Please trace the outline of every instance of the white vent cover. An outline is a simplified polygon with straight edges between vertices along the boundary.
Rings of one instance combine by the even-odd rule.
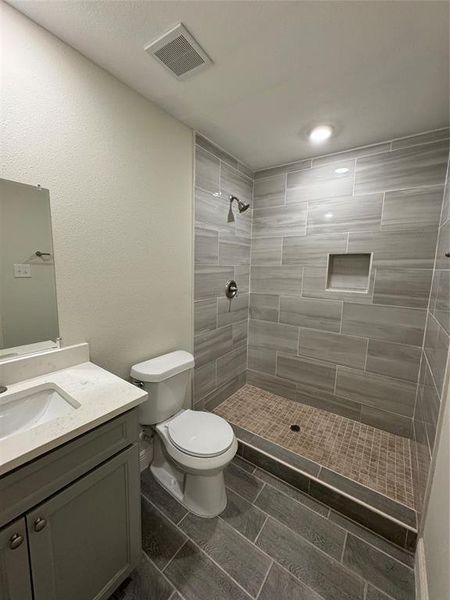
[[[213,62],[183,25],[180,23],[168,32],[145,47],[145,51],[151,55],[174,75],[179,79],[184,79],[203,69]]]

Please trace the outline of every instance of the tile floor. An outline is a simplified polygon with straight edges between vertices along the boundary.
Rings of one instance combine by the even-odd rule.
[[[410,445],[409,439],[389,433],[350,419],[278,396],[250,385],[245,385],[214,409],[214,412],[236,425],[334,471],[409,507],[414,509],[414,497]],[[290,424],[297,424],[301,427],[299,432],[290,431]]]
[[[188,512],[155,481],[148,470],[142,475],[142,514],[143,552],[141,564],[109,600],[394,600],[414,600],[413,556],[389,543],[237,456],[225,471],[228,499],[227,509],[216,519],[201,519]]]

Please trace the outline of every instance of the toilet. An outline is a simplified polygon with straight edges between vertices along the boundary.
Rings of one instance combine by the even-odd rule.
[[[139,421],[142,426],[151,426],[155,432],[153,460],[150,469],[154,476],[162,486],[190,511],[199,516],[209,518],[215,517],[225,509],[227,502],[223,472],[237,452],[237,441],[232,428],[224,419],[211,413],[183,408],[190,381],[190,374],[194,366],[194,357],[186,351],[176,351],[134,365],[131,370],[131,377],[134,383],[148,392],[148,399],[139,406]]]

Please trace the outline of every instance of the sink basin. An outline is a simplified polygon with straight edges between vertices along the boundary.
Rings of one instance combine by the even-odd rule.
[[[68,414],[80,407],[79,403],[54,383],[45,383],[17,392],[5,392],[0,395],[0,440],[20,432],[31,429],[37,426]]]

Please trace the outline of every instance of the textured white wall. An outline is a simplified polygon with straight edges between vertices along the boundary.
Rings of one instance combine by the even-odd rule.
[[[192,349],[192,131],[187,128],[46,31],[7,5],[1,4],[2,79],[1,120],[1,177],[30,184],[40,184],[50,190],[54,237],[60,330],[65,344],[88,340],[93,361],[122,376],[127,376],[131,363],[177,348]]]

